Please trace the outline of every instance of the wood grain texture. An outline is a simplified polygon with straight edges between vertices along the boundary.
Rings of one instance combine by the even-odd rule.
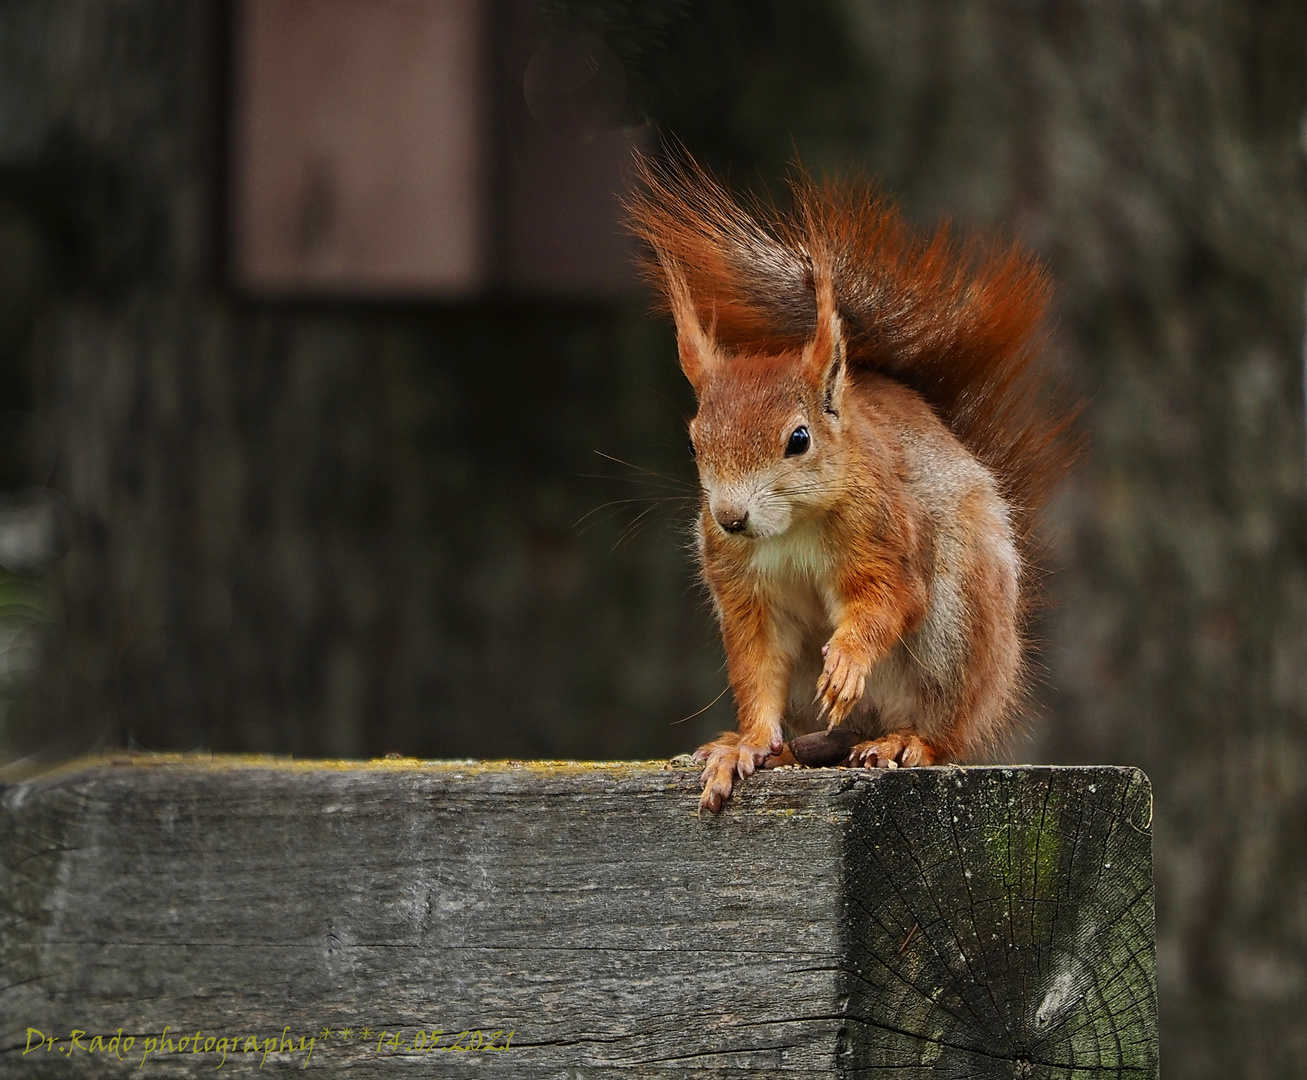
[[[0,788],[0,1076],[110,1076],[138,1069],[149,1039],[202,1037],[201,1047],[154,1048],[140,1072],[161,1077],[306,1068],[357,1076],[563,1077],[1153,1077],[1157,1074],[1149,786],[1139,771],[1119,768],[949,768],[872,772],[833,769],[776,771],[752,777],[720,816],[698,818],[696,771],[650,764],[284,763],[219,758],[215,762],[96,766]],[[433,1029],[446,1047],[464,1030],[514,1032],[506,1050],[429,1050]],[[89,1043],[120,1031],[119,1058]],[[59,1041],[29,1050],[29,1027]]]

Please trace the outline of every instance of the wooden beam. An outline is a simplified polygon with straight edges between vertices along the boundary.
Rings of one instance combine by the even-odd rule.
[[[1155,1077],[1157,1068],[1149,784],[1139,771],[1122,768],[939,768],[876,772],[834,769],[772,771],[749,779],[720,816],[698,818],[696,770],[662,764],[307,762],[222,759],[94,765],[0,788],[0,1072],[7,1076],[114,1076],[144,1068],[159,1077],[306,1067],[362,1078],[407,1075],[462,1077],[879,1077]]]

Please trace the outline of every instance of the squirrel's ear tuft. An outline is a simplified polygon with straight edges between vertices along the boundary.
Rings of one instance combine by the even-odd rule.
[[[812,268],[812,275],[817,311],[815,335],[805,348],[803,354],[803,364],[806,375],[822,390],[824,411],[838,415],[842,409],[842,401],[845,382],[845,347],[842,325],[829,268],[824,260],[814,258]]]
[[[660,252],[659,259],[665,278],[667,295],[677,329],[678,352],[682,369],[697,394],[706,378],[709,369],[716,361],[716,352],[710,332],[705,332],[696,307],[680,267],[668,256]]]

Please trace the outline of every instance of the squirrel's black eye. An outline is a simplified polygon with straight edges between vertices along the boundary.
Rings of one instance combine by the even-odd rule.
[[[692,439],[688,439],[687,443],[690,456],[693,459],[697,458],[697,452],[694,443]]]
[[[804,453],[809,449],[811,440],[807,427],[799,426],[790,436],[785,449],[785,456],[796,456]]]

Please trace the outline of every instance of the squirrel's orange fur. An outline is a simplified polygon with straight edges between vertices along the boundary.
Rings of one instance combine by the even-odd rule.
[[[943,226],[928,240],[919,239],[867,183],[793,181],[791,211],[742,204],[690,160],[659,164],[643,158],[638,168],[644,189],[628,204],[633,228],[655,253],[650,268],[676,320],[680,360],[700,403],[690,427],[701,479],[698,550],[720,621],[740,727],[699,748],[704,767],[701,808],[717,811],[734,786],[782,747],[783,728],[851,725],[863,738],[849,756],[853,763],[879,766],[929,764],[966,758],[993,745],[1006,729],[1022,685],[1023,615],[1027,607],[1035,512],[1069,462],[1069,412],[1051,407],[1035,350],[1049,290],[1041,266],[1015,248],[955,245]]]

